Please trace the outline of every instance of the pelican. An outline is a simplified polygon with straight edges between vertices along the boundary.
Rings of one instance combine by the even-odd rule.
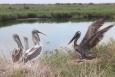
[[[14,41],[17,43],[18,47],[18,48],[13,50],[12,57],[13,62],[17,62],[21,59],[23,52],[23,46],[20,39],[18,34],[14,34],[13,37]]]
[[[74,47],[75,51],[79,53],[80,57],[81,60],[86,59],[92,59],[96,57],[96,55],[94,54],[89,53],[90,50],[94,47],[103,39],[104,35],[104,33],[108,31],[108,30],[114,26],[115,25],[110,25],[100,30],[100,27],[102,27],[104,23],[105,19],[100,19],[98,20],[97,20],[89,26],[88,30],[87,30],[86,34],[83,39],[80,43],[81,44],[77,44],[78,39],[80,38],[81,32],[79,31],[76,32],[74,36],[70,41],[68,44],[70,44],[73,40],[74,42]]]
[[[25,63],[37,57],[40,53],[42,49],[42,47],[40,43],[40,38],[38,34],[39,33],[43,34],[44,36],[45,34],[37,30],[33,30],[32,33],[32,38],[34,46],[31,48],[30,48],[27,50],[25,52],[23,59],[22,59],[24,63]]]

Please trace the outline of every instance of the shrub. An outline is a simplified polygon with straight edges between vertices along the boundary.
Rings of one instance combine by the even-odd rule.
[[[30,18],[36,18],[37,16],[37,14],[35,13],[28,13],[27,17]]]

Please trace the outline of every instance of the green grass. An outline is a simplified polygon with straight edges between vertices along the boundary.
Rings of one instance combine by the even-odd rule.
[[[2,59],[0,59],[0,76],[3,77],[114,77],[115,75],[115,45],[115,41],[111,41],[107,44],[103,44],[99,45],[90,51],[96,52],[98,56],[97,59],[91,60],[90,62],[86,61],[82,62],[84,63],[77,64],[74,62],[72,62],[75,55],[73,51],[74,50],[67,50],[66,48],[66,53],[63,51],[65,51],[65,47],[64,49],[57,49],[55,50],[51,53],[46,53],[41,56],[38,61],[31,63],[31,66],[26,65],[19,63],[14,64],[7,62],[6,62]],[[5,74],[2,73],[4,72]],[[75,58],[74,59],[75,61]]]
[[[88,20],[95,19],[102,17],[107,17],[107,19],[111,20],[115,20],[115,8],[114,10],[115,4],[98,4],[94,5],[82,4],[83,5],[77,4],[45,4],[47,5],[43,4],[16,4],[0,4],[0,21],[5,21],[18,19],[35,18],[45,18],[52,19],[50,18],[57,19],[78,19],[83,20],[84,18]]]

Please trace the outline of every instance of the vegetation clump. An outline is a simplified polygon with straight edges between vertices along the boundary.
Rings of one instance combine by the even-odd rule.
[[[114,10],[115,4],[0,4],[0,21],[4,21],[13,20],[20,19],[37,18],[47,18],[60,19],[64,18],[62,19],[69,19],[69,20],[73,19],[77,19],[81,20],[85,18],[86,19],[88,20],[95,19],[102,17],[107,17],[109,21],[110,20],[115,20],[115,8]]]
[[[115,41],[111,41],[107,44],[103,44],[99,45],[91,50],[92,51],[97,53],[98,57],[96,59],[82,62],[80,63],[76,63],[76,60],[78,60],[74,57],[75,55],[73,50],[68,50],[64,48],[60,49],[57,49],[50,53],[46,53],[42,55],[41,56],[37,61],[28,63],[26,64],[14,64],[7,62],[3,59],[0,59],[0,76],[3,77],[93,77],[114,77],[115,75],[115,57]],[[66,54],[65,52],[66,50]]]

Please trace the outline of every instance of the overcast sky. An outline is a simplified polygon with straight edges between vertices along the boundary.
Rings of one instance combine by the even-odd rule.
[[[31,3],[40,4],[38,3],[43,4],[45,4],[52,3],[50,4],[55,3],[91,3],[89,2],[96,3],[115,3],[115,0],[0,0],[1,5],[3,3],[14,3],[12,4],[17,3]]]

